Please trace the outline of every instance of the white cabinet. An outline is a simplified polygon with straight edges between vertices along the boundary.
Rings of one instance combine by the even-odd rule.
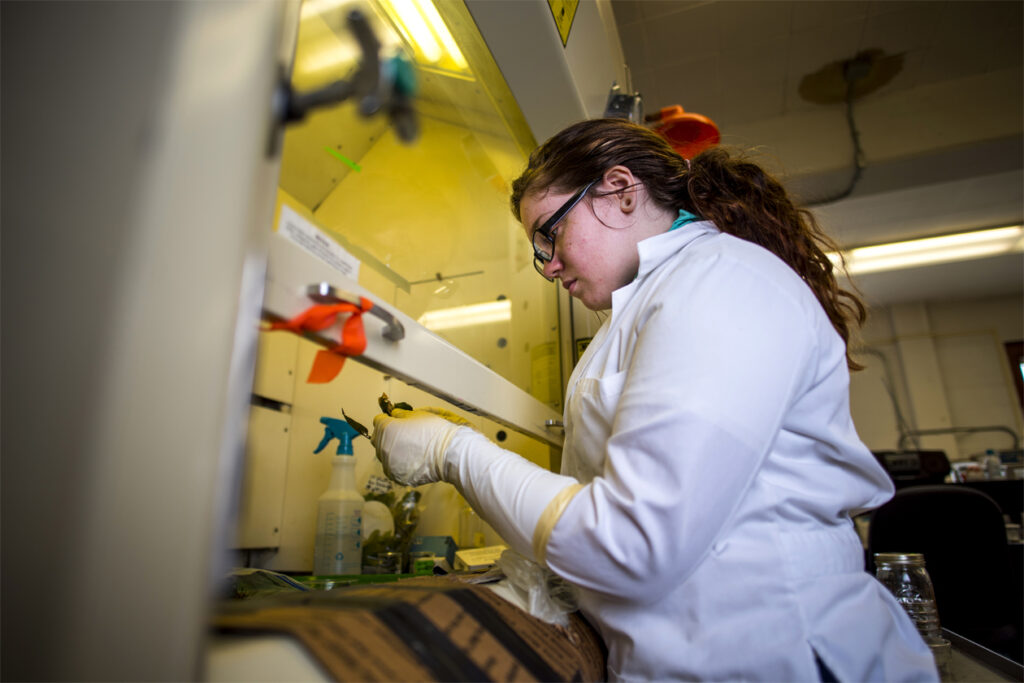
[[[235,547],[257,549],[278,547],[281,535],[289,451],[290,413],[252,405],[250,409],[246,457],[238,509],[238,523]]]
[[[295,372],[296,358],[298,351],[298,338],[293,335],[264,331],[259,334],[256,366],[252,393],[256,396],[278,403],[290,405],[293,401],[296,376]]]

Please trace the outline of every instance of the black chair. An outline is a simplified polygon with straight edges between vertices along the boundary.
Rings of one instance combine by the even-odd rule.
[[[978,490],[992,498],[1000,507],[1003,514],[1010,517],[1013,522],[1021,524],[1021,517],[1024,510],[1024,480],[1004,479],[1002,480],[981,480],[965,482],[959,485]]]
[[[990,497],[974,489],[952,484],[904,488],[896,491],[893,499],[873,512],[868,533],[869,571],[874,571],[873,554],[880,552],[922,553],[935,590],[936,601],[942,626],[1018,662],[1022,662],[1024,605],[1021,570],[1021,546],[1007,545],[1004,521],[999,507]]]

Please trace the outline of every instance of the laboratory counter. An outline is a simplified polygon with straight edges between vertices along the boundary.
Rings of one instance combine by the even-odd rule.
[[[958,683],[977,683],[997,681],[1024,681],[1024,665],[1014,661],[979,644],[967,639],[948,629],[943,629],[943,634],[952,646],[952,657],[948,671],[944,671],[943,681],[954,681]]]
[[[565,628],[536,619],[486,586],[469,583],[464,575],[414,577],[390,583],[359,584],[331,590],[285,593],[250,599],[225,601],[216,608],[206,657],[204,680],[214,682],[239,681],[375,681],[606,680],[605,649],[598,634],[580,614],[573,614]],[[943,680],[963,683],[1024,680],[1022,665],[944,628],[943,633],[953,646],[950,659],[942,668]]]

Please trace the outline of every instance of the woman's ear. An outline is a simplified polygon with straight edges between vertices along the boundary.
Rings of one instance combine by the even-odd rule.
[[[601,192],[610,195],[614,194],[618,201],[618,207],[625,213],[631,213],[638,204],[638,192],[640,183],[628,167],[617,165],[605,170],[601,185]]]

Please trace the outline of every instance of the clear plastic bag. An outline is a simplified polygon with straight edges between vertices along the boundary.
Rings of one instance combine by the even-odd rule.
[[[578,595],[574,586],[554,573],[522,555],[511,550],[505,550],[499,558],[496,564],[508,579],[508,583],[523,603],[530,614],[547,622],[565,627],[568,626],[568,615],[578,609]]]

